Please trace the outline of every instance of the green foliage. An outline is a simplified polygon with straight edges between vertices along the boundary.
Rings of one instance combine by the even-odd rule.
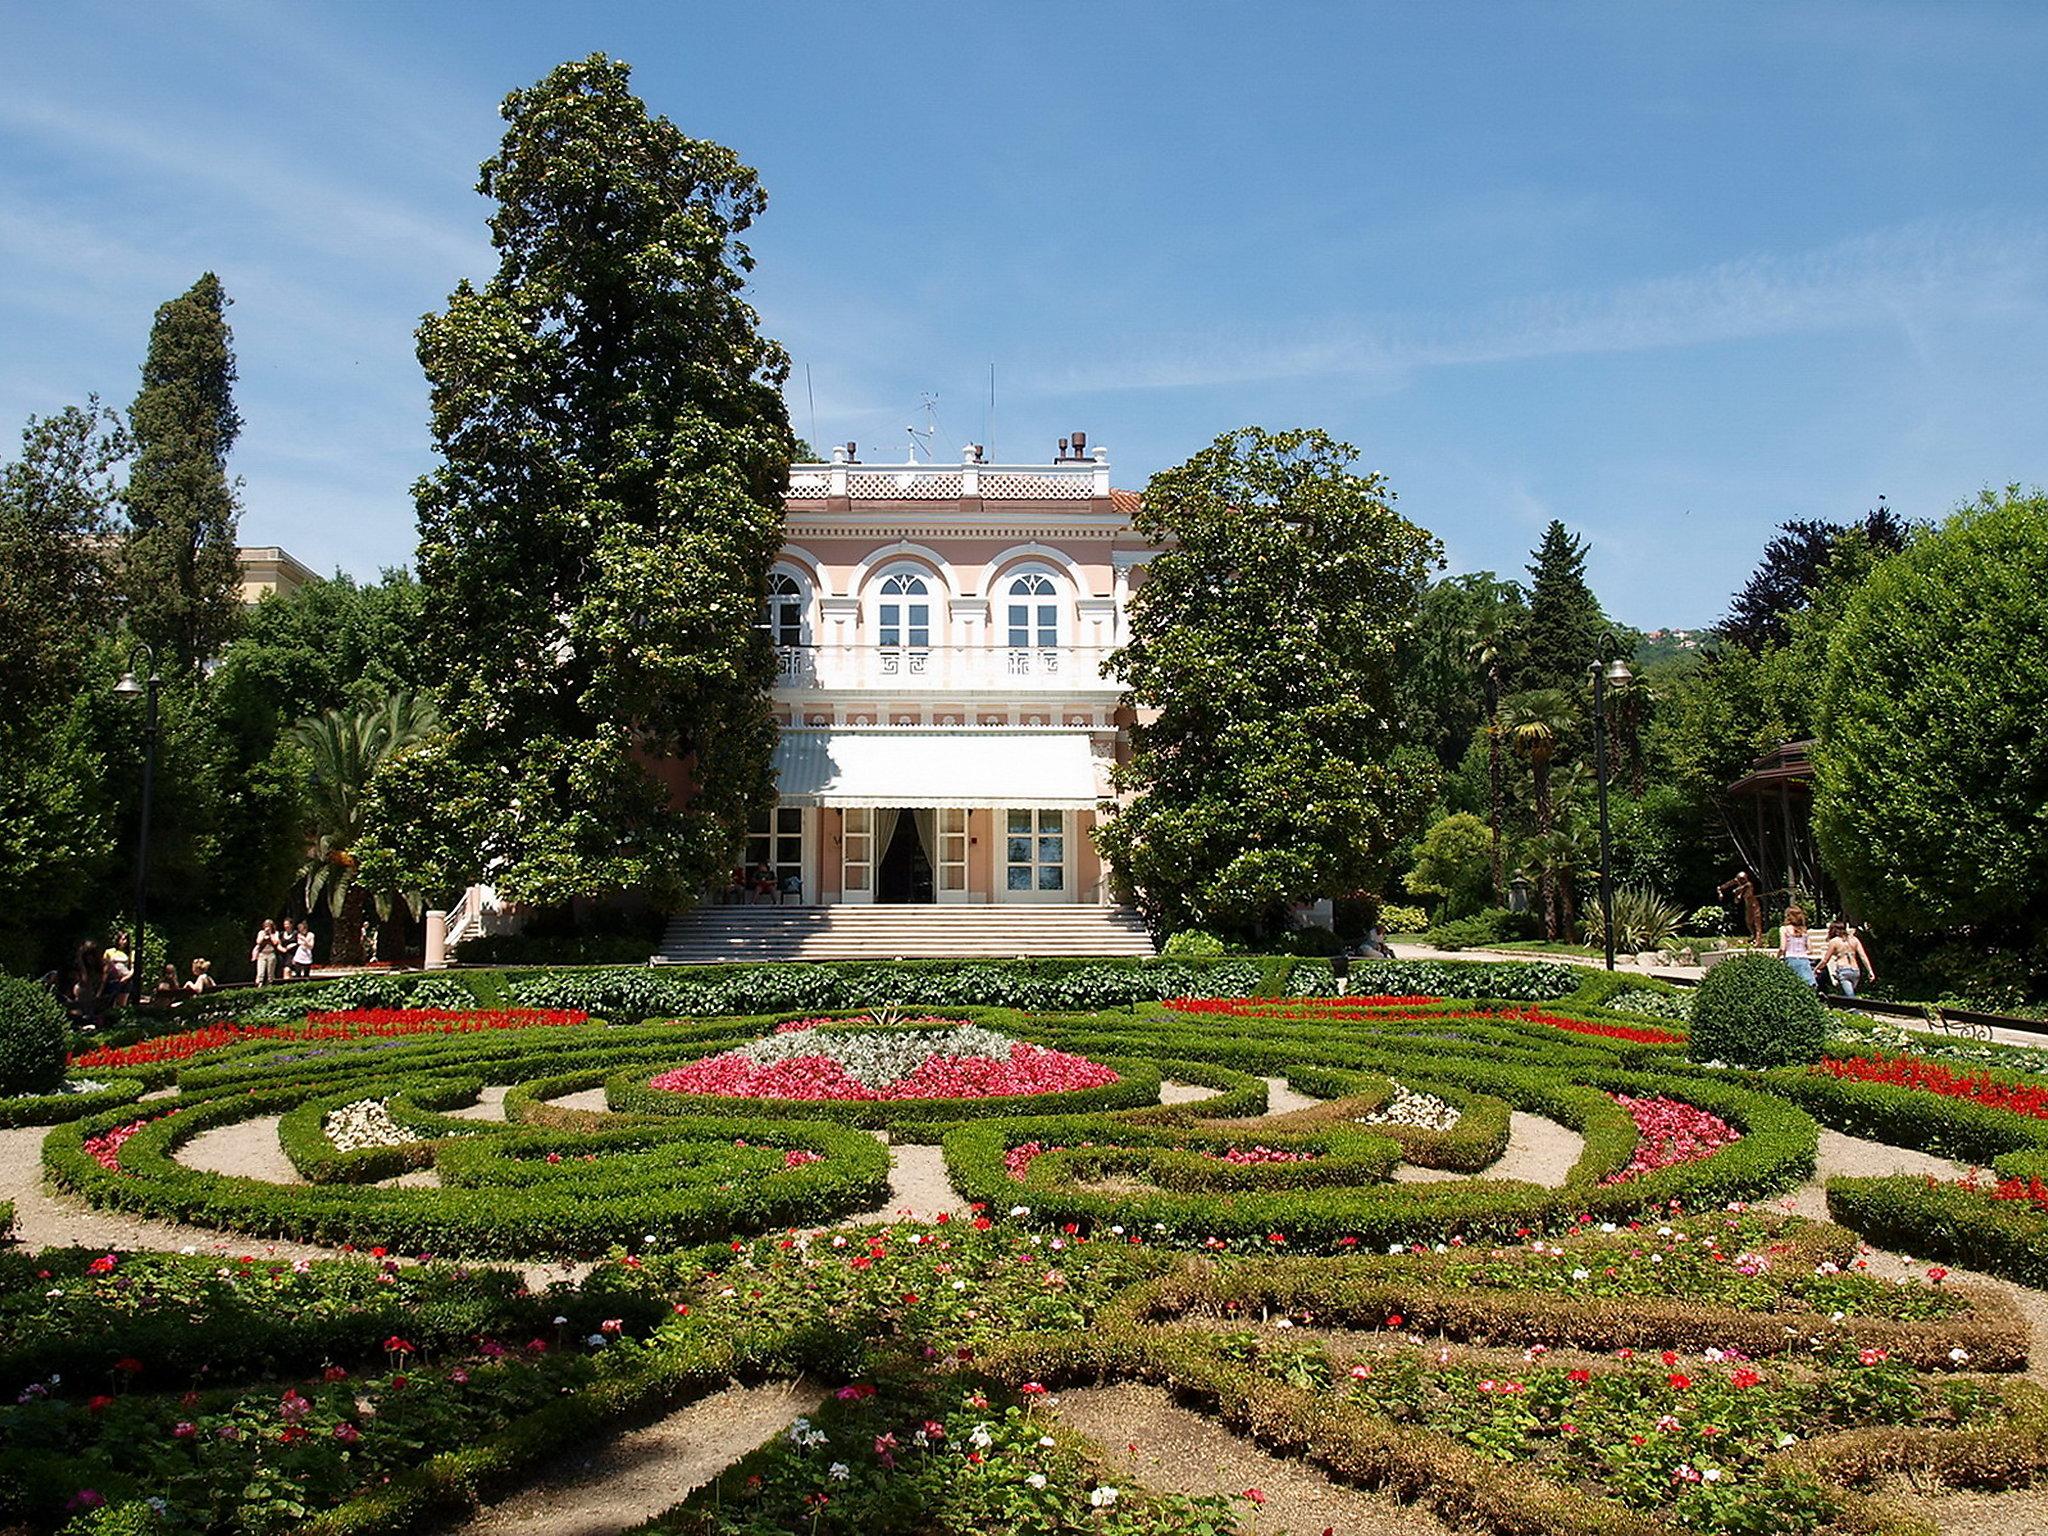
[[[1411,894],[1440,897],[1444,904],[1440,915],[1447,918],[1463,917],[1487,905],[1495,895],[1491,865],[1491,832],[1485,819],[1469,813],[1458,813],[1438,819],[1424,833],[1414,866],[1404,881]]]
[[[1784,961],[1770,954],[1733,956],[1708,971],[1695,998],[1688,1052],[1693,1060],[1757,1067],[1800,1065],[1818,1061],[1825,1045],[1825,1009],[1812,986],[1799,978]]]
[[[1726,908],[1715,904],[1708,904],[1696,908],[1687,915],[1683,924],[1683,933],[1706,936],[1721,936],[1727,934],[1730,928],[1730,919]]]
[[[1140,535],[1163,546],[1130,603],[1130,640],[1114,659],[1143,718],[1133,729],[1133,759],[1118,770],[1118,787],[1135,795],[1097,834],[1100,845],[1157,929],[1200,927],[1254,940],[1281,929],[1291,903],[1381,887],[1392,851],[1418,821],[1431,793],[1434,765],[1398,751],[1386,727],[1393,706],[1394,650],[1414,611],[1436,541],[1395,513],[1382,479],[1349,471],[1354,451],[1316,431],[1267,432],[1246,427],[1152,479],[1134,523]]]
[[[390,694],[424,689],[430,682],[421,649],[422,591],[403,568],[384,571],[375,584],[360,584],[341,571],[283,594],[270,593],[248,611],[240,634],[228,648],[214,682],[218,710],[241,723],[241,729],[274,734],[298,721],[331,710],[346,712],[377,707]]]
[[[1585,580],[1586,540],[1569,533],[1560,519],[1550,522],[1529,564],[1529,618],[1516,637],[1513,685],[1517,691],[1558,690],[1575,693],[1584,687],[1603,624],[1600,608]]]
[[[1613,926],[1617,948],[1634,951],[1649,951],[1665,948],[1677,938],[1682,914],[1676,904],[1643,887],[1622,884],[1612,891]],[[1596,899],[1583,910],[1581,937],[1586,944],[1599,945],[1604,942],[1605,924]]]
[[[63,1009],[48,989],[32,981],[0,974],[0,1097],[50,1094],[63,1080],[67,1049],[67,1022]]]
[[[2048,712],[2048,496],[2020,496],[2016,489],[1965,510],[1882,565],[1850,603],[1830,647],[1819,740],[1814,753],[1816,829],[1825,859],[1852,902],[1872,919],[1912,933],[1966,927],[2026,950],[2048,943],[2048,753],[2040,722]]]
[[[1453,768],[1487,721],[1491,699],[1497,697],[1512,635],[1527,621],[1521,586],[1486,572],[1443,577],[1423,591],[1416,626],[1400,641],[1397,697],[1404,738],[1431,748],[1445,768]],[[1484,798],[1474,808],[1485,809]]]
[[[480,173],[499,268],[480,289],[464,282],[418,332],[441,464],[417,485],[427,640],[454,746],[436,761],[438,804],[390,795],[378,825],[400,883],[458,886],[488,866],[507,897],[546,903],[636,888],[673,903],[730,865],[735,831],[770,794],[769,641],[751,621],[781,539],[781,494],[794,444],[779,388],[789,365],[742,296],[753,259],[740,238],[766,205],[753,173],[720,145],[688,138],[629,92],[627,65],[593,54],[506,98],[504,142]],[[676,804],[686,762],[691,797]]]
[[[1213,934],[1197,929],[1185,929],[1171,935],[1163,947],[1162,953],[1169,958],[1214,958],[1223,954],[1226,947],[1222,939]]]
[[[1391,904],[1384,904],[1378,910],[1378,922],[1384,934],[1408,934],[1421,932],[1429,926],[1427,914],[1419,907]]]
[[[115,471],[129,449],[119,418],[92,397],[84,408],[70,407],[49,418],[30,418],[23,431],[21,458],[0,468],[0,731],[13,735],[26,716],[61,705],[70,695],[94,635],[111,617],[112,591],[106,551],[116,528],[118,493]]]
[[[1422,942],[1433,948],[1454,951],[1469,948],[1476,948],[1498,943],[1507,937],[1510,915],[1505,909],[1488,908],[1463,918],[1433,926],[1424,934]]]
[[[184,294],[158,308],[143,369],[143,385],[129,414],[135,454],[125,497],[131,532],[122,552],[120,582],[126,619],[135,637],[156,646],[161,663],[189,669],[220,655],[241,617],[236,539],[238,500],[225,465],[242,425],[232,397],[236,368],[225,312],[230,302],[218,278],[208,271]]]

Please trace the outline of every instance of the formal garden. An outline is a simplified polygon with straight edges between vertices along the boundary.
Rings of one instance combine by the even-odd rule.
[[[616,1522],[665,1532],[1483,1530],[1502,1533],[1916,1531],[1946,1502],[2026,1487],[2048,1467],[2048,1398],[2041,1389],[2048,1258],[2048,1054],[1828,1020],[1775,960],[1730,961],[1699,992],[1548,963],[1393,962],[1355,968],[1343,996],[1325,960],[1226,959],[495,971],[359,977],[233,995],[200,1019],[74,1043],[34,988],[7,988],[2,1159],[22,1246],[0,1255],[0,1518],[37,1531],[417,1531],[544,1479],[566,1445],[601,1447],[717,1403],[691,1435],[706,1468]]]

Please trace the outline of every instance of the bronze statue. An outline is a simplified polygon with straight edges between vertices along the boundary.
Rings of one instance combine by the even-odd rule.
[[[1764,939],[1764,919],[1757,886],[1749,872],[1744,869],[1717,888],[1717,894],[1725,900],[1732,895],[1742,901],[1751,941],[1754,945],[1761,946]]]

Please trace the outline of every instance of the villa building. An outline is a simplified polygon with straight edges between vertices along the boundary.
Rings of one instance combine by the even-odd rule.
[[[750,882],[766,871],[779,897],[799,904],[1100,905],[1111,900],[1090,832],[1125,739],[1118,684],[1104,664],[1123,637],[1124,604],[1150,553],[1130,528],[1137,497],[1111,488],[1106,453],[1076,432],[1051,464],[991,465],[972,447],[957,465],[859,463],[852,444],[833,449],[832,462],[793,466],[786,506],[786,544],[770,578],[761,619],[777,647],[778,803],[752,827],[746,857]]]

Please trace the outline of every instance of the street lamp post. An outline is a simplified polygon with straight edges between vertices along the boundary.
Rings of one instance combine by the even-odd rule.
[[[1599,893],[1602,916],[1605,969],[1615,970],[1615,939],[1613,913],[1606,715],[1608,686],[1627,687],[1633,676],[1620,657],[1620,646],[1612,632],[1602,634],[1596,651],[1597,659],[1588,669],[1592,684],[1600,852]]]
[[[144,756],[135,883],[135,925],[133,958],[139,995],[142,980],[141,959],[146,932],[146,889],[153,793],[154,763],[159,732],[158,695],[162,679],[156,672],[153,649],[147,643],[136,645],[127,669],[113,688],[114,696],[124,699],[147,698],[143,732]],[[141,657],[146,678],[138,681],[136,662]]]

